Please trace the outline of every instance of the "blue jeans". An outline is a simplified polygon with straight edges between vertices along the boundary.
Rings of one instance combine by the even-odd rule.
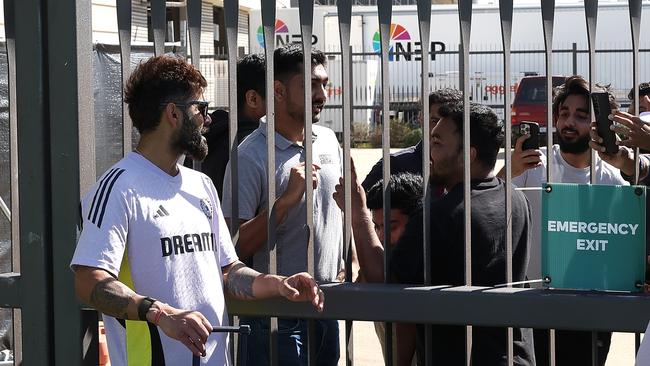
[[[308,362],[308,320],[300,319],[287,319],[279,318],[278,323],[278,352],[279,364],[283,366],[306,366]],[[240,349],[238,353],[247,366],[264,366],[269,365],[269,318],[249,317],[241,317],[240,324],[249,324],[252,330],[247,340],[247,355],[242,355]],[[336,366],[338,362],[340,353],[339,346],[339,335],[338,322],[334,320],[315,320],[316,352],[316,366]]]

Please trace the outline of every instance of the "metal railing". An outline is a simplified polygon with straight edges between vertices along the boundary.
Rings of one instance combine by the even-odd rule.
[[[17,358],[25,365],[57,364],[66,365],[97,364],[88,348],[94,326],[83,326],[68,265],[77,238],[76,217],[78,197],[95,179],[95,145],[91,85],[90,2],[70,0],[52,2],[4,0],[9,66],[11,141],[13,273],[0,275],[0,306],[14,309]],[[271,330],[277,330],[277,317],[290,317],[461,325],[467,327],[466,361],[469,365],[472,326],[513,327],[641,332],[650,319],[650,298],[641,294],[627,294],[551,291],[510,287],[496,288],[473,287],[471,283],[471,207],[469,169],[469,70],[472,0],[458,1],[461,35],[459,84],[465,92],[463,151],[465,159],[464,184],[465,226],[465,260],[465,287],[431,286],[429,238],[430,192],[423,199],[424,224],[422,248],[425,254],[425,286],[411,287],[395,284],[325,284],[326,311],[317,314],[308,304],[291,303],[278,299],[253,302],[228,301],[231,314],[272,316]],[[354,107],[351,93],[353,69],[350,42],[351,1],[338,1],[341,52],[343,159],[346,198],[343,229],[346,257],[352,242],[350,199],[350,133]],[[238,214],[237,159],[236,51],[238,0],[224,0],[226,34],[228,43],[229,129],[233,218]],[[268,208],[275,204],[275,181],[273,61],[275,22],[275,1],[262,1],[262,19],[266,49],[267,68]],[[390,125],[388,121],[390,111],[388,61],[391,0],[378,0],[377,5],[380,26],[382,78],[381,107],[383,111],[384,206],[386,224],[391,205],[388,190]],[[510,85],[512,15],[513,1],[500,1],[504,85]],[[552,48],[554,0],[543,0],[541,4],[544,33],[548,106],[551,102]],[[116,0],[121,60],[130,60],[131,0]],[[629,0],[632,41],[633,85],[638,85],[641,0]],[[199,64],[200,24],[200,0],[186,1],[192,63]],[[164,52],[165,0],[151,0],[151,10],[155,55]],[[597,0],[584,0],[590,41],[589,54],[589,80],[594,79],[596,17],[598,9]],[[417,1],[422,52],[428,54],[431,20],[430,1]],[[311,39],[313,2],[299,1],[302,39]],[[277,272],[275,248],[276,226],[268,224],[269,273]],[[131,151],[132,124],[123,112],[123,154]],[[420,89],[424,120],[428,120],[429,78],[422,78]],[[511,223],[507,222],[507,282],[512,280]],[[423,177],[428,184],[429,140],[423,139]],[[305,134],[306,163],[310,175],[312,142],[310,133]],[[277,332],[271,331],[271,359],[277,364]],[[511,150],[505,149],[506,183],[511,181]],[[314,273],[314,243],[309,241],[308,271]],[[509,121],[510,93],[505,93],[503,104],[505,120]],[[310,109],[310,85],[305,77],[305,104]],[[505,123],[506,146],[510,146],[512,135],[510,123]],[[510,216],[512,191],[509,187],[504,211]],[[309,209],[304,221],[313,233],[313,212]],[[512,330],[508,334],[508,363],[512,364]],[[346,323],[346,344],[352,346],[351,322]],[[123,62],[121,80],[125,81],[130,71],[128,62]],[[308,208],[313,207],[310,183],[306,185]],[[351,350],[342,353],[348,365],[354,364]],[[429,62],[423,57],[421,71],[428,74]],[[306,56],[311,52],[310,42],[302,42]],[[427,347],[426,364],[431,364],[431,348]],[[393,364],[389,346],[385,364]],[[387,327],[387,344],[391,343],[391,327]],[[310,74],[309,62],[305,62],[305,76]],[[268,222],[273,221],[273,210],[269,210]],[[424,137],[431,132],[425,122]],[[427,328],[426,337],[431,338],[431,328]],[[308,132],[312,122],[305,120]],[[547,177],[551,178],[549,160]],[[389,267],[387,254],[385,268]]]

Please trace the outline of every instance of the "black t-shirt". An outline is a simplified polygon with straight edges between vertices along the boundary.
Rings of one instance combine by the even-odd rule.
[[[506,225],[505,208],[505,183],[496,177],[473,182],[471,186],[472,204],[471,226],[472,244],[472,284],[478,286],[490,286],[506,283],[505,240]],[[433,285],[464,285],[464,222],[463,185],[459,184],[447,194],[431,204],[430,226],[431,232],[431,276]],[[410,219],[404,233],[391,253],[391,273],[398,282],[408,284],[423,284],[422,237],[422,212]],[[528,263],[530,236],[530,211],[525,197],[520,191],[513,191],[512,200],[513,264],[513,281],[524,281]],[[472,365],[507,365],[506,328],[473,327]],[[435,364],[452,365],[464,365],[465,327],[435,325],[432,343]],[[514,365],[535,365],[532,330],[516,328],[512,331],[514,335]],[[418,358],[423,360],[423,328],[418,329]]]
[[[410,173],[422,176],[422,140],[419,143],[415,145],[394,153],[390,155],[390,165],[391,175],[402,173]],[[362,183],[362,186],[366,192],[375,184],[383,179],[383,159],[380,159],[372,168]]]

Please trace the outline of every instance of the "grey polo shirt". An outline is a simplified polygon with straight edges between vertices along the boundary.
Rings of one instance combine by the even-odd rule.
[[[340,146],[333,131],[325,127],[313,125],[313,162],[321,167],[318,173],[319,183],[313,194],[314,210],[313,214],[315,255],[315,278],[319,281],[333,281],[343,265],[342,214],[332,197],[342,172],[342,163]],[[253,218],[267,206],[267,146],[266,123],[261,123],[258,129],[251,133],[238,147],[238,166],[239,218],[245,220]],[[289,211],[283,223],[278,226],[276,239],[278,275],[290,275],[307,270],[307,251],[306,202],[303,194],[303,199]],[[291,168],[305,161],[305,151],[303,147],[288,140],[276,132],[275,135],[276,197],[283,193],[287,186]],[[231,217],[230,162],[225,174],[222,209],[225,217]],[[270,258],[264,247],[253,256],[253,269],[261,270]]]

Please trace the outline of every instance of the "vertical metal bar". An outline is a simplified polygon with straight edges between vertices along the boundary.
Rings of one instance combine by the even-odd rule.
[[[300,0],[299,5],[299,13],[301,29],[301,37],[303,50],[304,104],[304,139],[303,143],[305,154],[305,173],[307,177],[311,177],[313,171],[312,166],[313,159],[312,140],[312,99],[311,76],[312,66],[311,57],[312,47],[311,40],[312,36],[313,14],[313,1],[309,0]],[[313,227],[313,187],[311,179],[305,179],[306,216],[306,220],[308,231],[308,270],[310,274],[314,275],[314,250]]]
[[[187,24],[190,44],[191,62],[197,69],[200,68],[200,53],[201,31],[201,12],[202,0],[187,0]]]
[[[269,253],[268,271],[263,271],[270,274],[277,274],[277,262],[275,241],[276,233],[275,217],[273,208],[275,201],[276,192],[275,169],[275,124],[274,101],[274,73],[273,64],[275,44],[275,26],[276,6],[275,1],[267,1],[261,1],[261,6],[262,22],[264,34],[266,72],[266,87],[267,151],[267,206],[269,209],[267,215],[267,228],[268,232],[267,249]],[[271,317],[270,321],[269,338],[270,345],[269,350],[270,365],[275,366],[279,365],[278,356],[278,321],[277,317]]]
[[[553,329],[549,329],[548,347],[549,351],[549,366],[555,366],[556,362],[555,355],[556,354],[555,349],[555,338],[556,340],[555,334],[555,330]]]
[[[191,62],[193,66],[200,70],[200,55],[201,33],[201,20],[202,0],[187,0],[187,4],[186,8],[187,14],[187,26],[189,35],[191,59]],[[201,162],[193,159],[193,169],[197,170],[201,170]]]
[[[462,68],[459,68],[463,78],[462,87],[464,112],[463,115],[463,157],[464,171],[463,175],[464,221],[465,259],[465,281],[466,285],[471,286],[472,282],[472,273],[471,269],[472,259],[471,255],[472,251],[471,244],[471,185],[470,162],[470,111],[469,58],[471,26],[472,4],[472,0],[459,0],[458,5],[460,30],[462,51],[462,55],[459,55],[462,60]],[[466,365],[471,366],[472,334],[472,326],[466,326]]]
[[[20,258],[20,215],[19,192],[19,171],[18,148],[16,86],[17,82],[16,75],[16,62],[15,5],[14,7],[15,0],[5,0],[3,5],[8,69],[9,126],[10,144],[10,165],[11,209],[12,213],[11,228],[11,271],[17,273],[21,273]],[[13,309],[12,313],[13,317],[12,322],[14,360],[16,365],[22,364],[22,346],[23,342],[22,337],[22,318],[20,309]]]
[[[547,103],[547,112],[546,116],[547,124],[547,155],[552,152],[553,140],[553,118],[552,103],[553,99],[552,94],[553,87],[552,76],[552,57],[553,35],[554,22],[555,0],[541,0],[542,17],[542,21],[544,36],[546,67],[546,81]],[[546,159],[547,161],[546,165],[547,181],[552,182],[552,167],[553,159]]]
[[[552,92],[553,88],[552,77],[552,56],[553,36],[555,5],[555,0],[541,0],[542,21],[545,49],[546,85],[547,102],[546,105],[547,137],[547,156],[552,152],[553,142],[553,116],[552,105],[553,97]],[[555,366],[555,329],[549,329],[549,356],[549,366]],[[547,183],[553,181],[552,171],[553,159],[547,159],[546,174]],[[574,63],[577,63],[577,53],[574,51]]]
[[[25,269],[21,274],[21,286],[25,286],[26,291],[22,306],[22,340],[24,348],[29,351],[22,354],[24,365],[46,365],[54,358],[51,309],[53,305],[49,274],[52,273],[51,256],[51,224],[48,220],[52,214],[51,208],[50,163],[48,111],[46,61],[44,36],[47,32],[45,3],[37,0],[23,0],[14,2],[14,14],[9,15],[15,20],[16,72],[16,115],[20,117],[20,121],[28,123],[29,128],[18,128],[17,134],[19,163],[18,173],[20,214],[20,234],[21,268]],[[66,38],[59,42],[74,42],[74,39]],[[65,11],[75,11],[68,6]]]
[[[16,64],[15,33],[14,0],[4,0],[4,15],[8,70],[9,123],[10,143],[10,163],[11,211],[12,211],[11,228],[12,272],[20,273],[20,250],[19,245],[20,241],[19,230],[20,216],[18,170],[19,165],[18,156],[17,122],[16,105]]]
[[[15,308],[12,312],[13,347],[14,355],[14,365],[22,365],[23,357],[22,324],[22,312],[20,308]]]
[[[511,109],[511,94],[509,88],[511,84],[511,61],[510,59],[513,10],[513,0],[501,0],[499,4],[501,25],[503,51],[504,95],[504,118],[505,140],[504,154],[505,156],[506,180],[505,214],[506,218],[506,282],[510,288],[513,278],[513,273],[512,258],[513,254],[512,235],[512,192],[513,188],[511,184],[512,174],[511,150],[512,142]],[[513,331],[512,327],[507,327],[507,359],[508,365],[513,366]]]
[[[578,70],[578,54],[577,43],[574,42],[572,45],[572,75],[577,75],[578,73],[577,68]]]
[[[346,282],[352,282],[352,260],[351,256],[352,250],[351,206],[351,123],[353,116],[353,97],[352,74],[352,49],[350,45],[351,33],[351,28],[352,6],[351,1],[338,1],[337,4],[341,53],[342,90],[343,158],[343,169],[345,200],[344,213],[344,226],[343,230],[344,250],[346,254]],[[347,319],[345,322],[345,362],[346,366],[353,366],[353,322]]]
[[[542,27],[544,34],[544,54],[546,70],[546,153],[549,157],[553,149],[553,131],[555,127],[553,124],[553,30],[555,19],[555,0],[540,0],[542,9]],[[548,329],[548,358],[549,366],[555,366],[555,329]],[[554,177],[552,173],[553,159],[546,158],[546,182],[552,182]]]
[[[597,332],[593,331],[591,333],[591,366],[595,366],[599,365],[598,357]]]
[[[49,189],[57,194],[51,194],[51,213],[78,213],[78,202],[80,195],[80,177],[86,182],[94,181],[95,175],[80,174],[80,154],[88,152],[93,161],[86,164],[94,167],[94,135],[82,135],[85,139],[79,143],[79,132],[94,131],[93,123],[94,110],[92,101],[93,97],[92,78],[92,52],[91,3],[86,1],[61,0],[47,3],[47,50],[51,50],[47,55],[48,68],[45,82],[56,87],[56,92],[48,94],[46,121],[49,122],[50,172]],[[67,267],[76,247],[78,215],[57,215],[45,216],[51,222],[52,238],[50,242],[52,266],[52,285],[57,290],[52,292],[54,317],[53,330],[55,364],[81,365],[83,359],[97,361],[98,353],[82,355],[82,334],[81,309],[75,295],[73,272],[62,270]],[[98,344],[97,314],[93,311],[94,324],[90,324],[93,345]],[[73,27],[61,27],[60,24],[71,24]]]
[[[237,85],[237,48],[239,5],[239,0],[224,0],[223,7],[227,49],[228,77],[228,95],[229,117],[229,138],[228,143],[229,149],[230,177],[231,216],[229,225],[231,236],[234,239],[239,228],[238,177],[238,157],[237,150],[238,142],[237,138],[238,126],[238,108]],[[239,366],[238,351],[239,334],[234,334],[231,348],[233,355],[234,364]],[[238,326],[239,322],[238,317],[233,317],[233,323]],[[213,60],[214,65],[217,65],[216,56]],[[218,87],[215,87],[215,96],[217,92]],[[243,353],[240,357],[244,357]]]
[[[124,86],[129,78],[131,70],[130,60],[131,56],[131,40],[132,18],[132,5],[131,0],[117,0],[116,4],[118,27],[118,33],[120,50],[122,85]],[[133,130],[132,122],[128,113],[128,108],[124,100],[124,87],[121,88],[122,106],[122,111],[123,133],[122,137],[123,143],[123,155],[128,154],[132,149],[132,136]],[[94,136],[94,134],[87,136]]]
[[[431,0],[418,0],[417,7],[421,49],[421,85],[420,96],[422,103],[422,128],[423,132],[422,136],[422,160],[423,192],[422,204],[423,210],[423,240],[422,244],[423,250],[424,284],[428,286],[432,284],[431,273],[431,263],[430,242],[431,238],[430,219],[431,214],[430,210],[432,198],[432,190],[428,189],[430,176],[430,118],[430,108],[428,95],[430,87],[429,73],[430,57]],[[430,323],[425,326],[425,361],[425,365],[433,365],[433,357],[431,345],[433,333],[433,328]]]
[[[237,66],[237,46],[239,5],[239,0],[224,0],[224,18],[226,30],[226,39],[228,51],[228,94],[229,116],[229,159],[231,171],[230,177],[231,181],[230,184],[232,201],[230,229],[232,238],[235,237],[239,227],[239,215],[238,192],[238,159],[237,148],[238,144],[237,135],[238,129]]]
[[[389,186],[390,174],[390,102],[389,65],[389,43],[392,30],[391,18],[392,12],[392,1],[388,0],[377,0],[379,24],[381,63],[382,107],[382,124],[383,188],[383,211],[384,233],[384,248],[385,252],[384,261],[384,279],[385,283],[390,283],[390,253],[391,249],[390,236],[390,207],[391,207]],[[393,364],[393,349],[392,345],[393,341],[392,323],[385,323],[385,364],[389,366]]]
[[[632,68],[633,76],[633,97],[635,107],[633,112],[634,116],[639,114],[639,51],[640,29],[642,6],[641,0],[628,0],[629,13],[631,28],[633,70]],[[635,166],[634,183],[638,185],[639,179],[639,148],[635,148]]]
[[[151,0],[150,4],[151,8],[151,22],[153,34],[154,44],[154,55],[159,56],[164,54],[164,48],[166,29],[166,7],[165,0]]]
[[[304,128],[303,144],[305,156],[305,192],[306,214],[306,225],[308,233],[307,243],[308,247],[307,254],[307,269],[310,274],[315,275],[314,262],[315,258],[313,216],[314,206],[313,197],[313,186],[311,178],[313,171],[313,166],[312,111],[312,91],[311,84],[312,64],[311,59],[312,47],[313,5],[313,0],[299,0],[299,16],[303,54]],[[315,321],[311,318],[308,322],[308,365],[316,365],[317,348],[315,332]]]
[[[588,45],[589,59],[589,73],[588,71],[589,78],[590,92],[592,92],[595,86],[596,68],[596,58],[595,54],[596,46],[595,40],[596,36],[598,5],[598,0],[585,0],[584,3],[586,22]],[[593,184],[596,182],[595,169],[595,162],[596,154],[595,150],[590,149],[590,183]],[[590,115],[594,116],[593,106],[590,102]]]

